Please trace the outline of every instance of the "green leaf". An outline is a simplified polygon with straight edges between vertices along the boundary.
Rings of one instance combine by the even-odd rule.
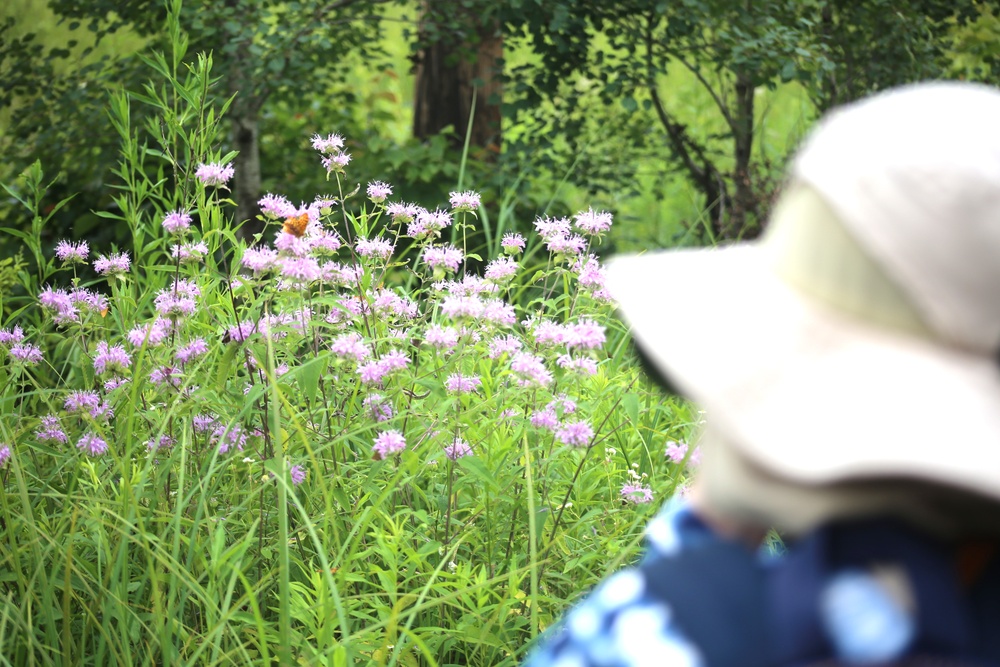
[[[627,393],[622,398],[622,406],[631,423],[634,425],[638,425],[639,398],[637,394],[633,393]]]
[[[216,385],[218,390],[222,391],[225,387],[226,382],[232,373],[233,368],[236,356],[239,351],[240,344],[232,344],[227,346],[220,362],[217,374],[217,380]]]
[[[779,74],[783,82],[787,82],[792,80],[795,78],[797,70],[794,61],[787,61]]]
[[[467,456],[456,459],[456,465],[467,472],[481,482],[493,492],[498,492],[500,488],[495,479],[481,459],[476,456]]]
[[[298,376],[300,388],[304,396],[310,403],[314,402],[316,396],[318,392],[319,382],[322,375],[326,370],[328,358],[322,357],[317,359],[313,359],[300,366]]]

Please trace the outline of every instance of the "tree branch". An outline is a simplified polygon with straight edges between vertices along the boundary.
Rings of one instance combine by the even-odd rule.
[[[666,132],[675,158],[681,163],[706,198],[706,204],[713,213],[712,218],[716,229],[720,229],[720,223],[723,218],[728,197],[725,181],[722,174],[707,155],[706,149],[688,136],[685,126],[671,117],[665,108],[659,95],[652,61],[654,44],[652,32],[654,19],[649,17],[645,33],[647,84],[653,106],[659,120]]]
[[[727,104],[721,98],[716,91],[701,73],[700,68],[691,64],[677,51],[667,51],[673,56],[691,72],[695,75],[698,80],[708,92],[716,104],[730,129],[735,131],[735,123]]]

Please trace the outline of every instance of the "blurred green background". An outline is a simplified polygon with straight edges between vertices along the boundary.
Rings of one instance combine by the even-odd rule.
[[[200,50],[213,53],[219,98],[234,96],[227,150],[240,150],[232,194],[247,231],[254,231],[255,201],[267,191],[306,201],[330,189],[308,140],[313,133],[343,133],[354,158],[347,177],[361,186],[375,178],[392,183],[396,199],[436,207],[458,187],[483,191],[486,216],[501,217],[506,228],[526,229],[537,215],[567,215],[589,206],[613,211],[617,223],[608,250],[615,251],[750,238],[759,233],[778,188],[788,154],[822,111],[879,89],[922,79],[958,78],[994,82],[1000,45],[1000,20],[989,3],[972,1],[782,0],[766,3],[730,0],[629,0],[612,3],[580,0],[322,1],[186,0],[183,13],[190,62]],[[16,187],[18,175],[37,158],[48,176],[52,201],[75,195],[44,232],[48,241],[69,237],[128,247],[127,233],[94,214],[112,207],[118,139],[103,110],[111,90],[142,91],[155,75],[140,58],[165,44],[163,3],[150,0],[9,0],[0,7],[0,181]],[[11,197],[0,198],[0,227],[24,228],[26,215]],[[0,259],[16,255],[17,240],[0,236]]]

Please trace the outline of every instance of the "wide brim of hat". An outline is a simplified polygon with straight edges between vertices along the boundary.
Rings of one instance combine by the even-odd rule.
[[[642,349],[687,396],[702,406],[712,421],[752,460],[773,473],[804,483],[829,483],[854,479],[909,478],[940,483],[1000,499],[1000,368],[993,359],[966,353],[913,336],[873,326],[807,296],[780,280],[768,265],[762,246],[743,244],[722,249],[665,251],[615,258],[609,263],[607,286]]]

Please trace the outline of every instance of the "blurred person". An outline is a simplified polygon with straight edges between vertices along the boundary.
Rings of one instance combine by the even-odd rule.
[[[611,261],[608,282],[650,374],[669,391],[687,396],[706,410],[706,424],[699,441],[704,456],[687,499],[673,499],[647,528],[647,552],[641,564],[608,577],[547,634],[526,662],[531,667],[890,665],[1000,665],[1000,325],[1000,91],[969,83],[926,83],[887,91],[836,110],[820,121],[791,164],[788,180],[761,241],[717,249],[656,252]],[[763,558],[757,546],[772,527],[782,535],[787,549],[779,558]]]

